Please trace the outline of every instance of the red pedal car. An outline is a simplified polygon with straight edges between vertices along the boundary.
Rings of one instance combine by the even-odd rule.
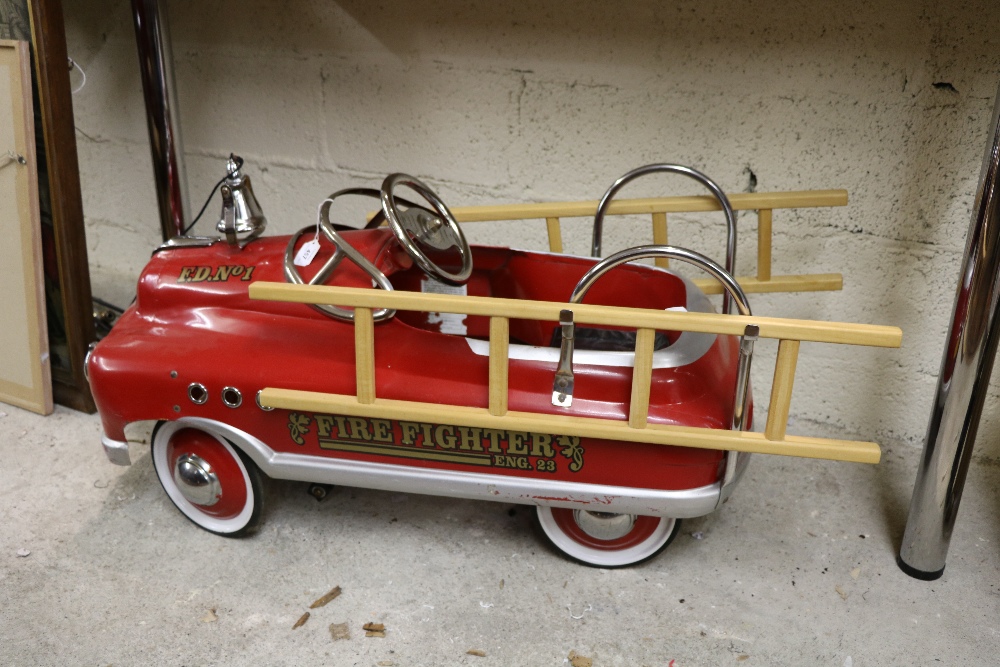
[[[601,259],[469,245],[445,204],[419,180],[398,173],[386,179],[381,191],[353,189],[334,194],[321,205],[320,222],[289,237],[262,237],[263,217],[239,165],[231,161],[219,230],[226,238],[178,237],[157,249],[139,280],[136,300],[86,359],[89,380],[102,417],[104,447],[112,462],[128,465],[130,430],[152,425],[152,461],[168,497],[186,517],[210,532],[234,537],[254,530],[262,519],[261,473],[274,478],[535,505],[544,532],[559,551],[582,563],[603,567],[627,566],[655,556],[675,538],[681,519],[711,513],[731,494],[750,456],[719,445],[677,446],[661,432],[689,440],[707,433],[751,438],[748,369],[757,327],[740,325],[738,335],[653,328],[661,319],[715,311],[706,295],[689,280],[668,270],[628,262],[639,258],[666,257],[698,265],[720,280],[743,317],[751,315],[746,297],[731,273],[735,252],[735,218],[726,197],[708,177],[685,167],[655,164],[629,173],[607,192],[595,219],[595,248],[599,254],[601,222],[614,193],[632,178],[657,171],[685,174],[707,186],[727,215],[731,239],[725,268],[698,253],[668,246],[641,246]],[[383,209],[364,229],[350,229],[330,222],[330,208],[341,195],[377,196]],[[265,290],[325,290],[309,284],[344,287],[334,299],[268,297]],[[428,203],[419,206],[395,196],[400,185],[419,193]]]

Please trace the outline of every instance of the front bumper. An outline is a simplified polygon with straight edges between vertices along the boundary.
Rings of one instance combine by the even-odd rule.
[[[114,464],[128,467],[131,463],[127,441],[120,441],[112,440],[102,433],[101,442],[108,459]]]

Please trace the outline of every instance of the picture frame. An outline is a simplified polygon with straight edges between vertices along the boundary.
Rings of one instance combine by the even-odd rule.
[[[6,203],[0,209],[0,234],[6,240],[0,247],[0,309],[5,315],[4,326],[0,327],[0,401],[43,414],[52,413],[53,405],[46,317],[36,152],[29,48],[26,42],[0,39],[0,199]]]
[[[34,88],[34,118],[45,281],[45,289],[53,397],[55,402],[84,412],[94,412],[96,408],[82,367],[89,344],[95,340],[93,309],[69,74],[61,0],[0,0],[0,38],[7,37],[30,42]]]

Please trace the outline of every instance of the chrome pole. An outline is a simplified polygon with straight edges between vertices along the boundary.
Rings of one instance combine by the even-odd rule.
[[[985,154],[949,331],[923,452],[917,474],[904,535],[897,563],[904,572],[918,579],[933,580],[941,576],[970,461],[1000,336],[1000,157],[1000,94],[998,90],[991,126],[992,140]]]
[[[186,220],[190,218],[188,194],[179,121],[176,105],[177,98],[173,73],[173,64],[167,16],[167,3],[156,0],[131,0],[148,126],[154,174],[163,239],[167,240],[182,233]]]

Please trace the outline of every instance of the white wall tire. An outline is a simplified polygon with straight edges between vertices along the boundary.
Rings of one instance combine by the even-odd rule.
[[[152,436],[152,456],[154,468],[162,487],[175,506],[190,520],[203,529],[222,536],[237,537],[256,531],[261,519],[263,498],[261,475],[255,464],[218,433],[181,421],[160,423]],[[215,489],[210,498],[202,500],[190,498],[192,492],[181,488],[175,476],[179,460],[186,456],[195,457],[210,471],[216,483]]]
[[[680,519],[648,516],[634,516],[631,524],[625,522],[622,534],[609,537],[591,535],[581,526],[579,510],[538,506],[537,511],[538,522],[545,536],[553,547],[571,560],[593,567],[610,568],[628,567],[653,558],[666,548],[675,537],[680,527]],[[621,518],[627,515],[596,515]]]

